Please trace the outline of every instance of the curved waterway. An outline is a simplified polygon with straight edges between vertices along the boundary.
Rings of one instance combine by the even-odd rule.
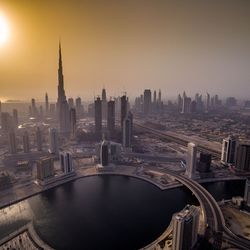
[[[192,204],[198,204],[196,199],[188,189],[184,187],[171,189],[162,191],[154,185],[142,180],[136,178],[121,176],[108,176],[95,176],[83,178],[77,180],[52,189],[13,205],[0,210],[0,239],[17,229],[28,222],[33,221],[36,232],[46,243],[56,249],[86,249],[90,250],[103,249],[138,249],[154,241],[167,227],[171,220],[172,214],[181,210],[187,203]],[[244,181],[224,181],[204,184],[207,190],[213,194],[217,200],[226,199],[236,195],[243,195],[244,189]]]

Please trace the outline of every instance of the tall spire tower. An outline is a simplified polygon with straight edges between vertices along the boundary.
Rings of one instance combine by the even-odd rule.
[[[64,83],[63,70],[62,63],[61,44],[59,40],[59,56],[58,75],[58,90],[57,109],[58,118],[60,130],[61,133],[66,135],[69,134],[70,130],[69,113],[69,108],[66,97],[64,87]]]
[[[61,47],[61,43],[59,40],[59,56],[58,73],[58,96],[57,103],[60,103],[66,100],[66,97],[64,87],[64,80],[63,73],[62,60]]]

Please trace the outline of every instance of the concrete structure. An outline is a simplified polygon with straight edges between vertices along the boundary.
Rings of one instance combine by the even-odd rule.
[[[151,90],[149,89],[145,89],[144,92],[144,97],[143,106],[144,114],[147,114],[151,112],[152,100]]]
[[[235,167],[236,171],[243,172],[250,172],[250,144],[243,144],[243,143],[239,145],[237,149],[236,162]]]
[[[17,152],[17,147],[16,136],[14,130],[12,129],[9,133],[9,150],[11,154],[16,154]]]
[[[226,165],[233,164],[235,163],[236,155],[237,146],[238,142],[236,138],[232,136],[228,136],[230,137],[223,139],[222,147],[221,158],[221,162]]]
[[[105,119],[106,121],[107,117],[107,102],[106,91],[104,87],[102,90],[102,119]]]
[[[123,137],[122,144],[124,148],[131,148],[132,136],[132,114],[130,115],[128,114],[124,120],[123,123]]]
[[[121,110],[120,108],[121,112],[121,122],[120,120],[121,124],[121,129],[123,132],[123,122],[127,114],[128,98],[127,99],[126,95],[124,95],[122,96],[120,102],[121,100]]]
[[[36,139],[37,151],[42,151],[42,140],[43,142],[42,137],[42,133],[39,127],[37,127],[36,132]]]
[[[104,140],[101,144],[100,153],[100,164],[104,167],[109,165],[109,147],[108,142]]]
[[[72,156],[71,152],[65,151],[61,151],[60,153],[59,151],[59,156],[61,168],[64,173],[67,174],[72,172],[73,170],[73,163]]]
[[[77,97],[75,101],[76,105],[76,115],[78,119],[82,117],[84,112],[84,108],[82,104],[81,98],[79,96],[78,99]]]
[[[50,128],[49,131],[49,152],[53,154],[57,154],[58,152],[58,133],[56,128]]]
[[[45,97],[45,110],[47,116],[49,113],[49,106],[48,95],[46,92]]]
[[[250,179],[249,177],[246,181],[245,187],[244,198],[245,205],[250,209]]]
[[[1,112],[1,127],[3,132],[7,132],[14,128],[13,124],[13,120],[11,116],[8,112]]]
[[[97,97],[95,101],[95,129],[96,137],[97,135],[100,139],[101,138],[102,132],[102,102],[100,98],[101,97]]]
[[[111,100],[107,103],[107,128],[110,134],[110,135],[114,133],[115,131],[115,101]]]
[[[196,169],[197,153],[197,148],[195,144],[191,142],[189,144],[188,142],[187,156],[187,160],[186,175],[191,179],[195,177]]]
[[[18,113],[17,109],[13,109],[13,124],[14,128],[17,128],[19,124],[18,117]]]
[[[48,178],[50,178],[54,176],[54,163],[53,158],[49,157],[41,157],[37,162],[37,178],[39,181],[43,181]]]
[[[71,108],[70,111],[70,132],[71,138],[75,138],[76,134],[76,110],[75,108]]]
[[[24,153],[29,153],[30,151],[30,146],[29,135],[27,131],[25,131],[23,135],[23,147]]]
[[[172,219],[173,221],[173,238],[172,249],[175,250],[188,250],[193,248],[197,242],[198,231],[199,221],[199,216],[200,212],[198,207],[187,205],[182,211],[178,213],[173,215]]]

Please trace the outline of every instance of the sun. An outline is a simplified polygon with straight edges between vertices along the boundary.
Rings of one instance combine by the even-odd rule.
[[[1,45],[7,42],[9,37],[9,28],[8,23],[6,19],[2,13],[0,13],[0,45]]]

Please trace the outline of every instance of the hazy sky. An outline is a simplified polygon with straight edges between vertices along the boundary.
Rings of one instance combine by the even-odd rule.
[[[134,0],[94,1],[32,0],[28,1],[20,0],[0,0],[0,11],[6,18],[10,26],[10,36],[8,42],[0,46],[0,98],[24,99],[28,100],[32,97],[42,99],[47,90],[51,99],[55,99],[57,92],[58,40],[61,36],[66,96],[71,97],[80,96],[87,100],[100,93],[102,86],[106,87],[108,96],[119,95],[124,91],[133,96],[139,94],[145,88],[162,89],[163,97],[176,95],[186,89],[187,94],[193,96],[194,92],[209,92],[227,96],[233,95],[237,97],[250,98],[250,0],[195,0],[172,1],[162,0]]]

